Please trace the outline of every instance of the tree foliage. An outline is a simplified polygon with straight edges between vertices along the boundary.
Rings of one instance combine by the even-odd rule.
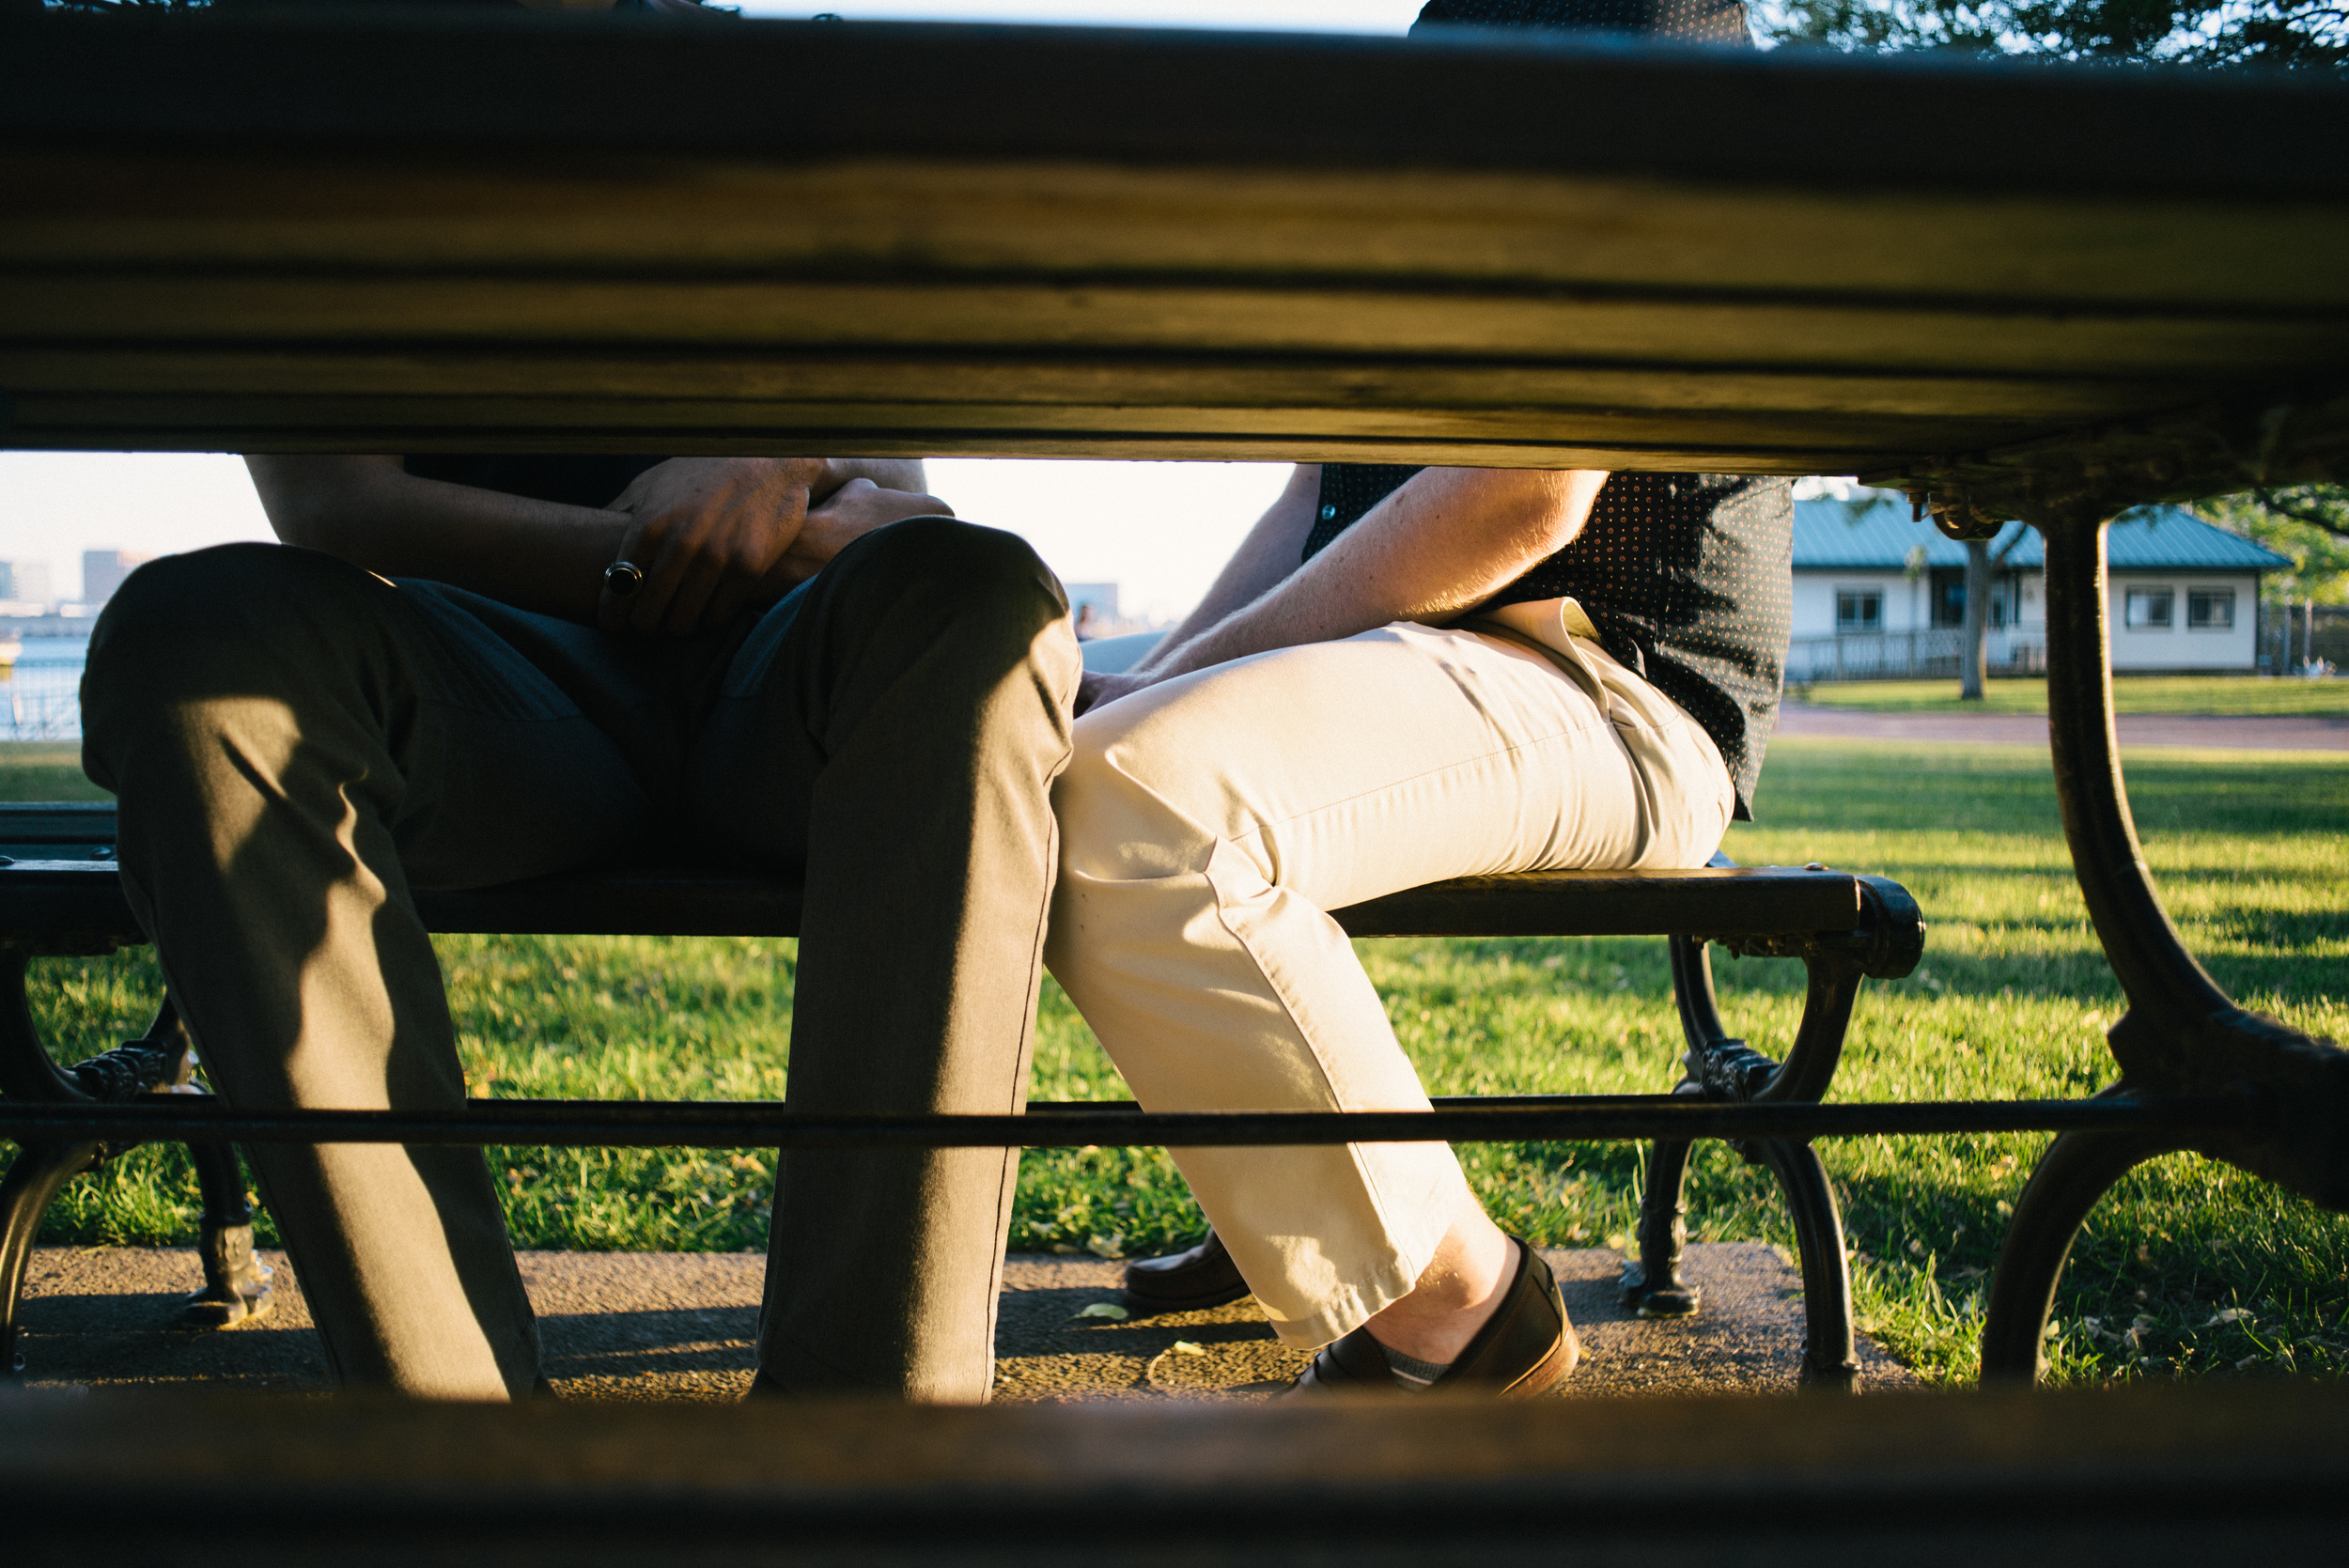
[[[1977,55],[2011,55],[2101,63],[2341,70],[2349,67],[2349,0],[1766,0],[1759,8],[1764,34],[1777,43],[1869,53],[1930,51]]]
[[[2202,503],[2197,510],[2217,525],[2266,546],[2293,561],[2292,570],[2270,573],[2263,582],[2268,597],[2334,603],[2349,601],[2349,487],[2307,485],[2248,492]]]

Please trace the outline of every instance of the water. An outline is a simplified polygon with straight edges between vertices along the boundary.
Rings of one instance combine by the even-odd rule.
[[[60,740],[80,738],[79,685],[88,647],[87,637],[22,637],[23,650],[10,675],[0,680],[0,740]]]

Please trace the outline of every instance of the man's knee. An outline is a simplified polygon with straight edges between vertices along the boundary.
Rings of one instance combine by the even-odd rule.
[[[344,598],[367,575],[333,557],[316,551],[266,544],[231,544],[169,556],[140,566],[113,596],[93,629],[87,667],[92,679],[101,682],[185,671],[217,657],[224,650],[238,650],[270,641],[317,613],[323,599]]]
[[[1200,869],[1199,857],[1210,835],[1197,818],[1171,797],[1165,782],[1138,771],[1120,704],[1089,714],[1072,728],[1070,760],[1053,786],[1052,804],[1060,827],[1064,870],[1107,885],[1183,874]]]
[[[236,544],[169,556],[138,567],[113,596],[93,629],[83,682],[86,764],[97,777],[117,742],[154,731],[168,714],[211,699],[272,695],[273,674],[308,668],[330,655],[319,643],[319,627],[357,624],[366,590],[375,580],[342,561],[319,552],[267,544]]]
[[[841,588],[853,596],[869,589],[891,600],[926,602],[957,618],[971,610],[983,613],[975,618],[1033,630],[1067,613],[1066,599],[1055,576],[1025,540],[1009,533],[947,517],[909,519],[874,532],[845,549],[835,562]]]

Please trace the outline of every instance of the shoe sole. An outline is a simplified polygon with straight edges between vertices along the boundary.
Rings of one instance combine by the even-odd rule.
[[[1130,1291],[1121,1292],[1121,1302],[1133,1316],[1140,1317],[1160,1315],[1167,1313],[1206,1310],[1229,1304],[1245,1298],[1252,1293],[1244,1283],[1238,1286],[1179,1300],[1139,1296]]]
[[[1579,1340],[1569,1320],[1564,1319],[1562,1312],[1562,1330],[1559,1340],[1542,1360],[1521,1376],[1499,1391],[1499,1398],[1514,1400],[1541,1398],[1563,1386],[1579,1365],[1580,1354]]]

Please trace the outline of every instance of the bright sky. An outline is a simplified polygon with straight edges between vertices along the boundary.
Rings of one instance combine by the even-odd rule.
[[[929,464],[930,486],[964,518],[1021,534],[1066,582],[1119,582],[1123,613],[1174,619],[1195,602],[1244,533],[1278,493],[1288,473],[1286,465],[937,459]],[[54,592],[69,599],[80,593],[81,551],[117,548],[153,556],[227,541],[272,537],[240,458],[223,455],[0,452],[0,560],[49,561]]]

